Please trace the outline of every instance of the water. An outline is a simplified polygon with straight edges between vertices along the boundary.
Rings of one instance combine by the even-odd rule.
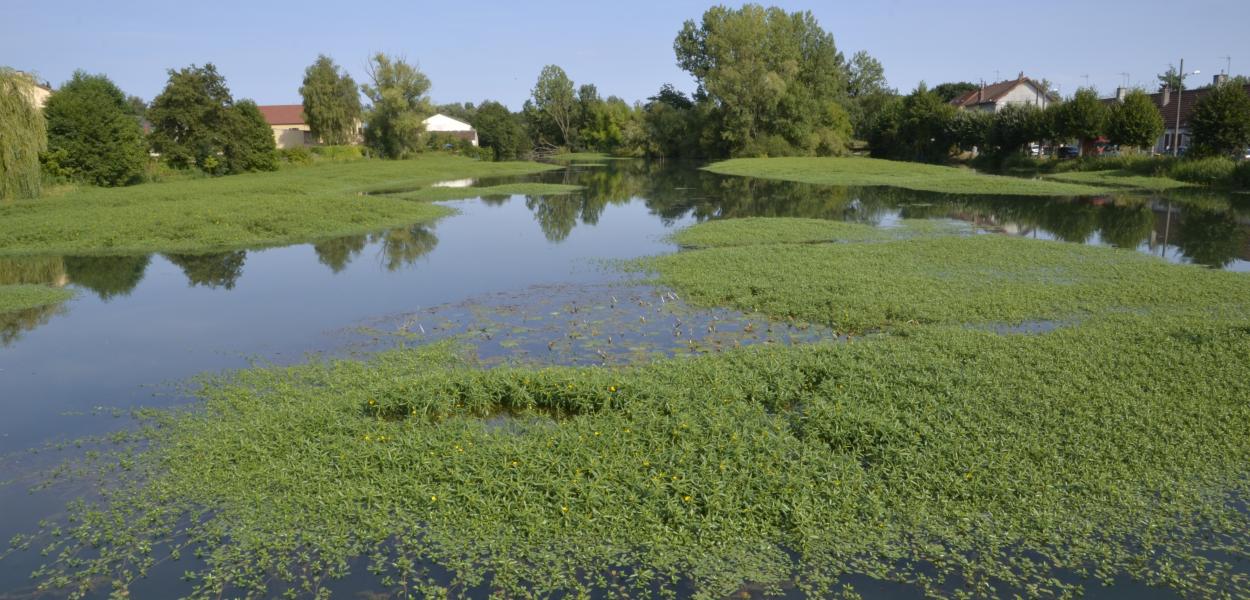
[[[38,519],[55,515],[78,490],[62,488],[28,495],[29,470],[64,456],[59,453],[24,454],[25,449],[125,427],[114,411],[137,406],[163,406],[187,401],[177,384],[199,373],[248,366],[250,358],[279,363],[298,362],[312,352],[347,353],[386,347],[397,339],[425,341],[453,336],[469,339],[487,361],[579,364],[628,362],[656,356],[714,351],[743,343],[794,343],[833,336],[821,328],[767,323],[757,315],[692,309],[670,292],[632,282],[610,263],[676,250],[664,237],[678,228],[707,219],[758,216],[795,216],[844,220],[888,227],[907,217],[968,222],[971,231],[1132,248],[1171,260],[1250,272],[1250,212],[1243,201],[1220,195],[1127,196],[1057,200],[952,196],[879,188],[839,188],[722,177],[679,163],[614,162],[604,167],[574,167],[527,178],[586,186],[586,192],[567,196],[481,198],[447,203],[460,212],[435,223],[287,247],[196,256],[163,254],[115,257],[56,256],[0,259],[0,283],[44,283],[78,290],[77,298],[57,307],[0,316],[0,456],[0,482],[0,540],[31,530]],[[0,560],[0,590],[22,590],[39,558],[33,552]]]

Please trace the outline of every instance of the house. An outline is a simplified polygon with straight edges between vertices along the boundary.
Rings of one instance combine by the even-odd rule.
[[[280,149],[304,146],[319,145],[319,140],[313,137],[310,127],[305,120],[303,112],[303,106],[299,104],[290,104],[286,105],[263,105],[257,107],[266,121],[272,129],[276,145]]]
[[[1000,82],[982,86],[950,101],[951,104],[961,109],[989,112],[997,112],[1012,104],[1033,105],[1044,109],[1054,100],[1042,83],[1026,77],[1021,72],[1017,79]]]
[[[436,114],[424,120],[425,130],[430,133],[435,133],[457,138],[467,140],[475,147],[479,145],[479,139],[476,130],[469,124],[442,114]]]
[[[1176,91],[1166,88],[1149,96],[1162,115],[1165,127],[1164,132],[1153,147],[1152,152],[1160,154],[1173,154],[1173,142],[1178,138],[1177,120],[1179,112],[1179,148],[1183,152],[1191,145],[1190,118],[1198,103],[1213,89],[1227,82],[1227,75],[1220,74],[1215,76],[1210,86],[1190,90]],[[1103,100],[1107,103],[1122,102],[1128,90],[1118,87],[1116,97]],[[1250,95],[1250,85],[1244,86],[1246,93]]]

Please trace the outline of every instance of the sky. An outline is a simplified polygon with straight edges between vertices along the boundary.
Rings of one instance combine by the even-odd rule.
[[[0,0],[0,64],[32,72],[57,87],[77,69],[108,75],[126,92],[149,100],[161,91],[169,69],[214,62],[236,98],[251,98],[261,104],[297,104],[304,69],[324,52],[361,82],[369,56],[378,51],[401,56],[418,65],[432,80],[431,98],[438,103],[493,99],[519,110],[544,64],[560,64],[577,84],[595,83],[603,96],[616,95],[632,102],[654,94],[664,82],[690,92],[694,81],[676,66],[671,43],[685,20],[698,18],[714,2],[683,0],[613,2],[534,0],[456,2],[223,0],[213,2],[101,0]],[[1232,73],[1250,73],[1250,0],[1058,0],[975,4],[908,0],[775,1],[786,10],[811,10],[847,57],[864,49],[883,63],[890,86],[908,92],[920,82],[979,81],[1014,78],[1019,72],[1053,82],[1064,96],[1087,84],[1110,96],[1124,82],[1154,88],[1156,75],[1184,58],[1187,71],[1202,70],[1187,83],[1208,83],[1230,56]]]

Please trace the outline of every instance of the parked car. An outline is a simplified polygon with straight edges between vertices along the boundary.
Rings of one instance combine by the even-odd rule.
[[[1080,154],[1079,148],[1072,146],[1062,146],[1058,148],[1057,156],[1062,159],[1065,158],[1077,158]]]

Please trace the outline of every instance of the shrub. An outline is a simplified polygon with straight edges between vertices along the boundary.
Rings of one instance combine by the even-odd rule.
[[[140,181],[149,152],[138,121],[132,116],[125,94],[104,75],[90,75],[78,70],[70,80],[48,99],[44,111],[47,121],[49,155],[44,158],[45,171],[53,175],[102,186],[118,186]]]
[[[1208,185],[1227,183],[1232,179],[1236,165],[1231,159],[1224,157],[1209,157],[1203,158],[1182,160],[1175,163],[1168,172],[1169,176],[1175,179],[1188,182]]]
[[[1241,161],[1234,169],[1231,175],[1231,183],[1234,188],[1245,190],[1250,190],[1250,160],[1246,161]]]
[[[362,147],[353,145],[330,145],[326,146],[316,146],[311,148],[311,152],[321,160],[338,162],[339,161],[345,161],[358,160],[364,158]]]
[[[299,146],[283,149],[278,150],[280,161],[294,165],[306,165],[310,164],[314,161],[313,154],[308,147]]]

